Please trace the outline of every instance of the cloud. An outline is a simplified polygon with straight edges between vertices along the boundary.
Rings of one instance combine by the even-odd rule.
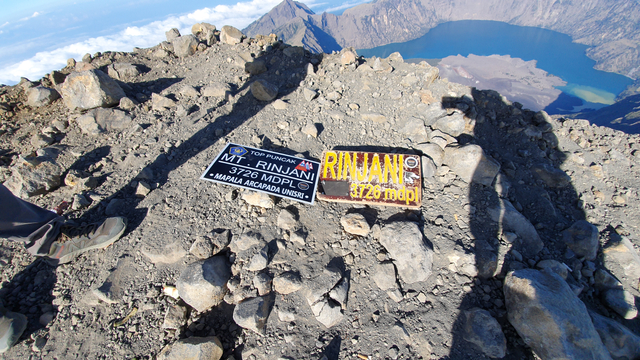
[[[350,1],[343,3],[343,4],[336,7],[329,8],[324,10],[326,12],[331,12],[346,9],[362,4],[370,2],[370,0],[361,0],[359,1]]]
[[[4,23],[5,24],[0,25],[0,28],[2,28],[10,24],[8,21]]]
[[[35,12],[30,16],[20,19],[20,21],[26,21],[33,18],[34,18],[38,16],[42,14],[40,13],[36,11],[37,12]],[[8,22],[7,23],[8,25]]]
[[[174,27],[179,29],[182,34],[190,34],[190,28],[194,23],[209,22],[220,28],[223,25],[230,25],[242,29],[269,11],[282,0],[253,0],[248,2],[240,2],[233,5],[220,5],[210,8],[203,8],[182,16],[171,16],[163,20],[153,22],[143,26],[132,26],[112,35],[91,38],[50,51],[38,52],[31,58],[0,68],[0,83],[9,84],[15,84],[23,77],[36,80],[53,70],[63,68],[66,64],[68,58],[80,59],[84,54],[108,51],[131,51],[135,47],[145,48],[154,46],[166,39],[165,32]]]

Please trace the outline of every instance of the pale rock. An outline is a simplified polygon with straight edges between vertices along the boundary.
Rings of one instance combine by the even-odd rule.
[[[478,308],[474,308],[463,312],[463,335],[464,339],[474,344],[480,348],[485,355],[492,358],[503,358],[506,354],[506,339],[501,327],[495,318],[491,316],[488,311]]]
[[[393,52],[395,53],[391,53],[387,58],[388,61],[404,62],[404,58],[402,56],[400,52]]]
[[[372,67],[373,71],[380,72],[389,73],[393,71],[393,67],[386,61],[379,58],[376,58],[373,63]]]
[[[547,271],[543,272],[532,269],[524,269],[511,272],[505,277],[503,289],[505,297],[508,319],[525,343],[542,359],[611,359],[592,323],[585,306],[562,278],[554,273]]]
[[[209,337],[192,337],[179,340],[164,347],[160,353],[156,356],[156,360],[212,360],[217,360],[221,359],[224,352],[224,349],[219,339],[215,336]]]
[[[611,233],[610,238],[606,245],[602,251],[602,260],[603,264],[623,285],[626,290],[638,296],[640,273],[640,256],[628,238],[622,237],[615,233]]]
[[[127,97],[122,97],[119,102],[119,103],[118,107],[124,110],[129,111],[133,110],[137,104],[131,99]]]
[[[341,51],[341,55],[340,59],[341,63],[343,66],[347,66],[355,63],[356,61],[357,56],[355,52],[350,49],[344,49]]]
[[[300,225],[295,216],[292,212],[287,209],[282,209],[279,214],[277,220],[277,226],[282,229],[287,230],[293,230],[298,229]]]
[[[394,289],[398,287],[396,277],[394,264],[390,262],[382,262],[384,263],[375,264],[372,270],[372,277],[377,286],[382,290]]]
[[[260,251],[253,255],[249,263],[245,268],[250,271],[258,271],[262,270],[267,267],[269,260],[268,246],[264,246]]]
[[[593,260],[596,258],[599,244],[599,233],[597,227],[584,220],[580,220],[575,222],[572,226],[562,232],[562,237],[564,242],[567,246],[570,249],[579,257],[583,257],[587,260]]]
[[[304,99],[309,102],[316,98],[318,96],[318,92],[315,90],[314,90],[307,88],[303,88],[302,91]]]
[[[278,317],[281,322],[291,322],[295,321],[295,314],[292,312],[280,309],[278,309]]]
[[[224,97],[231,93],[231,89],[229,85],[225,83],[217,83],[206,86],[202,88],[201,92],[203,96],[212,97]]]
[[[192,86],[190,85],[184,85],[179,91],[179,93],[183,96],[190,98],[197,98],[200,94],[198,90]]]
[[[636,359],[640,358],[640,337],[633,333],[628,328],[609,318],[600,315],[594,312],[589,311],[593,324],[601,339],[613,359],[617,360],[632,359]]]
[[[444,158],[444,149],[437,144],[431,143],[423,143],[419,144],[413,146],[414,149],[429,157],[433,162],[438,167],[442,165]]]
[[[177,28],[173,28],[165,32],[166,38],[168,42],[170,42],[175,39],[181,36],[179,31]]]
[[[271,295],[246,299],[236,305],[233,312],[233,319],[237,325],[243,328],[251,330],[259,334],[264,334],[267,320],[273,306],[275,297],[272,293]]]
[[[81,129],[83,133],[94,136],[106,131],[121,131],[130,128],[133,123],[132,117],[123,111],[121,110],[110,108],[97,108],[89,111],[82,116],[76,119],[76,122]]]
[[[317,320],[321,323],[328,328],[334,326],[340,322],[344,316],[343,314],[341,305],[335,302],[335,301],[323,299],[324,300],[319,301],[311,306],[312,311]]]
[[[395,288],[387,291],[387,295],[395,302],[398,303],[405,299],[404,298],[401,291],[397,288]]]
[[[108,66],[107,71],[108,74],[111,78],[122,81],[133,78],[139,75],[139,71],[137,67],[133,64],[129,63],[115,63]]]
[[[34,107],[39,107],[46,106],[50,104],[55,100],[59,98],[60,96],[56,90],[40,86],[35,87],[31,88],[27,91],[27,105]]]
[[[456,112],[455,111],[452,115],[439,118],[432,126],[433,128],[441,131],[454,137],[461,135],[465,129],[465,122],[463,114]]]
[[[507,199],[500,199],[500,205],[496,207],[488,208],[487,212],[493,221],[501,223],[504,231],[515,233],[518,237],[518,243],[516,247],[524,256],[532,257],[544,248],[544,242],[541,240],[537,231],[530,221],[514,208],[512,204]]]
[[[247,250],[257,245],[263,245],[266,243],[263,237],[260,233],[253,231],[248,231],[239,236],[234,236],[229,246],[230,250],[235,253]]]
[[[431,66],[427,64],[427,70],[424,75],[423,77],[424,81],[424,85],[425,87],[429,87],[435,80],[439,78],[439,70],[437,67]]]
[[[341,217],[340,222],[346,232],[350,234],[362,236],[367,236],[370,230],[370,227],[367,221],[363,215],[358,213],[351,213],[345,215]]]
[[[447,110],[443,106],[441,102],[435,102],[426,106],[422,114],[425,120],[425,125],[430,126],[435,125],[436,121],[443,117],[447,116]]]
[[[306,239],[307,234],[301,229],[300,229],[290,233],[290,241],[297,243],[301,245],[305,245]]]
[[[430,158],[426,156],[422,156],[421,159],[421,164],[422,176],[425,183],[426,184],[427,184],[429,180],[433,179],[436,173],[437,169],[435,164],[433,160]]]
[[[301,132],[306,135],[313,137],[313,138],[317,138],[318,134],[318,130],[315,124],[311,123],[308,123],[308,124],[301,128]]]
[[[175,101],[171,99],[156,93],[152,93],[151,100],[152,104],[152,108],[157,111],[164,111],[171,108],[175,107],[177,105]]]
[[[126,95],[121,87],[111,78],[106,74],[99,70],[94,70],[71,73],[60,87],[60,92],[64,102],[69,109],[73,110],[79,108],[84,110],[99,107],[106,107],[118,104],[120,99]]]
[[[424,123],[422,120],[414,117],[408,117],[404,122],[404,124],[399,124],[400,126],[399,133],[404,134],[408,136],[412,142],[422,142],[427,141],[428,137]]]
[[[270,293],[272,288],[272,282],[273,280],[271,276],[265,273],[260,273],[255,275],[252,282],[254,286],[258,292],[258,295],[262,296],[266,295]]]
[[[242,193],[242,199],[248,204],[254,206],[263,208],[270,209],[274,207],[274,199],[272,196],[265,193],[253,191],[246,191]]]
[[[486,155],[480,146],[472,144],[461,146],[447,146],[444,150],[444,154],[443,163],[447,165],[464,181],[468,183],[475,182],[487,186],[491,185],[499,170],[500,166],[498,162],[492,158]]]
[[[361,113],[361,117],[362,119],[367,121],[371,121],[375,123],[381,123],[386,122],[386,118],[383,114],[377,113]]]
[[[279,99],[276,99],[272,104],[273,107],[278,110],[283,110],[287,109],[288,105],[287,103]]]
[[[143,181],[139,181],[137,186],[136,189],[136,194],[135,192],[136,197],[143,198],[147,196],[151,191],[151,186],[145,182]]]
[[[222,300],[227,291],[227,282],[231,276],[229,264],[224,256],[215,256],[206,260],[202,260],[189,264],[182,272],[176,283],[176,287],[182,300],[199,312],[203,312],[219,304]]]
[[[287,271],[277,276],[273,279],[273,286],[275,291],[279,293],[284,295],[292,293],[298,291],[302,286],[302,281],[299,273],[291,271]]]
[[[161,244],[156,245],[146,246],[141,249],[142,254],[149,259],[149,261],[155,264],[171,264],[176,262],[182,259],[187,253],[187,252],[178,241],[165,245]]]
[[[61,182],[61,175],[63,171],[59,165],[49,159],[41,161],[34,165],[27,163],[15,165],[11,170],[11,176],[4,182],[4,186],[12,192],[16,196],[24,199],[33,196],[47,193],[57,188]]]
[[[409,284],[426,280],[431,273],[433,258],[433,250],[427,246],[423,238],[423,235],[416,223],[410,222],[395,221],[387,224],[382,228],[379,241],[386,249],[397,268],[398,274],[403,281]]]
[[[250,84],[250,89],[252,94],[257,100],[262,101],[270,101],[276,98],[278,91],[278,87],[262,79],[259,79]]]
[[[232,45],[239,44],[245,36],[242,32],[233,26],[226,25],[221,28],[220,33],[220,40],[222,43]]]
[[[172,329],[176,330],[181,328],[185,324],[187,320],[187,308],[183,306],[176,304],[172,304],[167,308],[162,326],[163,329]]]
[[[347,302],[349,287],[349,280],[347,277],[343,277],[328,294],[328,297],[333,300],[340,304],[343,310],[346,310],[347,306]]]

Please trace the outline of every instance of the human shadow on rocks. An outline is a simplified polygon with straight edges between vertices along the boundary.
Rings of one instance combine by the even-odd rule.
[[[199,153],[213,145],[219,140],[244,124],[260,112],[266,106],[272,101],[259,101],[252,94],[250,90],[251,84],[259,80],[264,80],[278,87],[278,94],[276,98],[284,97],[295,91],[306,76],[306,68],[311,56],[307,51],[304,55],[290,60],[282,51],[283,44],[258,56],[254,60],[262,60],[267,64],[271,64],[271,60],[275,57],[282,63],[288,66],[285,70],[288,76],[277,75],[275,70],[283,71],[281,67],[274,65],[265,72],[257,75],[252,75],[241,84],[233,96],[227,96],[215,106],[222,107],[231,105],[231,110],[225,115],[218,115],[214,112],[202,110],[184,119],[174,118],[174,123],[170,126],[180,126],[180,121],[189,121],[193,124],[200,121],[206,121],[206,125],[176,147],[171,150],[171,154],[162,153],[146,166],[126,184],[102,201],[103,206],[95,206],[81,217],[90,221],[105,217],[104,209],[107,204],[114,199],[121,199],[122,203],[115,210],[115,215],[125,216],[129,219],[128,232],[134,231],[146,215],[142,208],[138,214],[135,210],[142,199],[135,196],[135,188],[131,185],[144,173],[153,175],[152,181],[157,184],[156,188],[161,188],[167,181],[170,173],[184,164]],[[182,79],[161,79],[148,83],[153,84],[164,84],[164,80],[168,80],[172,84]],[[291,74],[299,74],[299,77],[292,77],[298,81],[292,81]],[[145,87],[140,82],[137,86]],[[166,112],[163,116],[169,116]],[[233,102],[228,102],[233,98]]]
[[[138,173],[131,173],[129,181],[116,191],[84,214],[81,220],[88,223],[110,216],[117,215],[126,217],[128,221],[126,236],[137,228],[147,216],[147,208],[137,208],[143,198],[136,197],[134,184],[141,178],[156,184],[155,189],[161,189],[169,180],[169,175],[201,152],[211,147],[224,137],[250,121],[275,99],[264,101],[256,100],[251,91],[251,84],[257,81],[264,81],[275,86],[278,90],[276,99],[285,97],[294,92],[307,75],[307,65],[313,60],[309,52],[289,57],[282,52],[285,46],[281,43],[276,43],[272,50],[259,53],[253,61],[260,60],[264,61],[268,68],[266,72],[248,77],[237,89],[234,93],[229,94],[215,106],[226,109],[220,113],[208,108],[182,118],[170,116],[168,110],[162,116],[173,123],[167,126],[191,125],[202,122],[206,124],[179,145],[171,149],[170,154],[162,153],[149,163]],[[241,331],[228,330],[226,323],[236,328],[232,320],[233,306],[223,303],[201,315],[201,320],[211,324],[219,324],[208,333],[219,336],[223,344],[234,344]],[[182,79],[168,79],[151,82],[147,84],[136,84],[136,89],[147,87],[154,92],[159,92],[159,87],[164,88]],[[204,336],[206,331],[193,328],[184,333],[188,336],[193,335]],[[193,182],[202,181],[196,177],[189,179],[181,179],[182,185],[186,188]],[[225,355],[233,349],[225,345]],[[117,206],[106,206],[116,199]],[[321,61],[320,57],[314,55],[313,59]],[[261,148],[270,148],[263,144]]]
[[[450,111],[460,109],[474,122],[473,137],[462,135],[458,138],[460,147],[477,145],[482,148],[487,161],[499,165],[499,171],[495,179],[487,181],[486,169],[479,165],[474,171],[469,185],[468,204],[468,224],[472,239],[462,239],[464,250],[474,255],[478,275],[470,285],[471,291],[466,293],[459,307],[460,313],[454,324],[452,344],[449,359],[482,359],[489,358],[479,347],[466,340],[464,329],[466,321],[465,311],[475,308],[484,309],[498,321],[507,340],[506,359],[534,359],[533,352],[524,343],[508,320],[504,294],[502,288],[505,276],[509,271],[534,267],[542,259],[570,260],[562,257],[566,247],[558,241],[561,237],[560,231],[568,227],[576,221],[585,219],[585,214],[568,176],[558,169],[567,157],[558,147],[558,140],[554,132],[559,123],[552,120],[545,114],[523,109],[519,103],[505,103],[497,92],[472,89],[472,97],[446,97],[442,99],[443,107]],[[543,243],[530,241],[504,220],[505,207],[525,215],[517,221],[532,223],[527,226],[529,234],[536,231]],[[567,282],[580,286],[570,275]]]

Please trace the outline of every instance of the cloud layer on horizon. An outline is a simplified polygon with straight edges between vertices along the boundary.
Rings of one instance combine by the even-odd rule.
[[[224,25],[231,25],[241,29],[269,11],[282,0],[253,0],[248,2],[240,2],[233,5],[220,5],[210,8],[199,9],[188,14],[180,16],[170,16],[163,20],[155,21],[143,26],[131,26],[113,35],[94,37],[49,51],[38,52],[31,58],[0,68],[0,84],[16,84],[22,76],[35,81],[53,70],[60,69],[66,66],[67,59],[71,58],[80,59],[84,54],[108,51],[131,51],[135,47],[145,48],[154,46],[166,39],[164,32],[174,27],[179,29],[182,34],[190,34],[190,29],[193,24],[201,22],[208,22],[220,27]]]

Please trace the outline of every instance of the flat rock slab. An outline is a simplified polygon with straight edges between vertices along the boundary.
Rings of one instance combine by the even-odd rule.
[[[264,334],[265,330],[266,322],[274,304],[275,298],[272,294],[267,296],[257,297],[246,299],[235,306],[233,314],[233,318],[237,325],[243,328],[248,329],[260,334]]]
[[[433,250],[427,246],[423,238],[423,235],[416,223],[399,221],[388,223],[381,229],[380,242],[386,249],[397,268],[398,274],[403,281],[409,284],[421,281],[425,281],[431,273],[433,258]]]

